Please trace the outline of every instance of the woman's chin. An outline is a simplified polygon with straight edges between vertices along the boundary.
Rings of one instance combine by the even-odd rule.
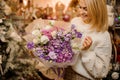
[[[82,18],[83,22],[87,23],[88,22],[87,19],[83,19]]]
[[[89,23],[89,22],[88,18],[84,17],[83,19],[82,17],[83,22],[85,23]]]

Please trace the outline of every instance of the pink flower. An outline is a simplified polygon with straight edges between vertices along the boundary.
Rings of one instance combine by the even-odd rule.
[[[54,30],[51,29],[49,30],[42,30],[42,34],[48,36],[49,39],[53,38],[52,37],[51,32]]]

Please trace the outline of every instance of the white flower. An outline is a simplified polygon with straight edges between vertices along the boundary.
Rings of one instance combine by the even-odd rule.
[[[116,79],[115,80],[119,78],[119,73],[117,72],[113,72],[111,76],[112,76],[112,79]]]
[[[75,54],[79,53],[80,51],[80,46],[81,48],[80,44],[80,40],[77,38],[71,41],[71,43],[72,49]],[[79,43],[79,44],[78,45],[78,43]]]
[[[37,44],[40,43],[40,39],[39,38],[35,38],[34,40],[33,38],[33,43]]]
[[[46,44],[49,40],[48,36],[43,35],[43,37],[42,35],[40,40],[42,44]]]
[[[48,56],[52,59],[56,59],[57,58],[56,53],[52,52],[49,52]]]
[[[50,30],[52,27],[53,26],[47,25],[46,26],[44,29],[45,30]]]
[[[55,31],[51,32],[52,37],[55,38],[57,33],[58,32]]]
[[[32,31],[32,35],[37,36],[41,36],[40,31],[41,30],[36,30],[38,29]]]

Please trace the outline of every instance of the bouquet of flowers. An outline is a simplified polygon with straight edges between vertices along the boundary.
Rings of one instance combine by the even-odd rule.
[[[77,31],[74,25],[71,26],[69,30],[67,30],[67,31],[62,28],[54,26],[54,22],[53,21],[49,21],[51,22],[43,28],[42,26],[42,28],[38,28],[32,31],[32,34],[34,37],[32,41],[27,43],[27,48],[32,51],[34,55],[38,57],[43,63],[49,67],[54,67],[52,66],[61,67],[65,67],[69,65],[73,65],[75,62],[79,54],[80,48],[80,42],[79,44],[82,35],[81,33]]]

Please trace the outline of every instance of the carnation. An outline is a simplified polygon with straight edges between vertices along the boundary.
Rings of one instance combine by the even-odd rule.
[[[33,54],[40,59],[41,63],[42,62],[49,67],[54,67],[52,66],[61,67],[65,67],[69,65],[73,65],[77,59],[78,56],[80,52],[80,40],[82,36],[82,34],[81,33],[77,31],[76,27],[73,24],[72,27],[67,31],[66,31],[63,29],[59,27],[56,27],[51,23],[43,28],[36,30],[35,29],[32,33],[32,35],[36,35],[34,39],[33,40],[33,44],[32,44],[28,46],[29,48],[27,49],[31,49],[33,50]],[[39,36],[40,35],[42,36]]]

